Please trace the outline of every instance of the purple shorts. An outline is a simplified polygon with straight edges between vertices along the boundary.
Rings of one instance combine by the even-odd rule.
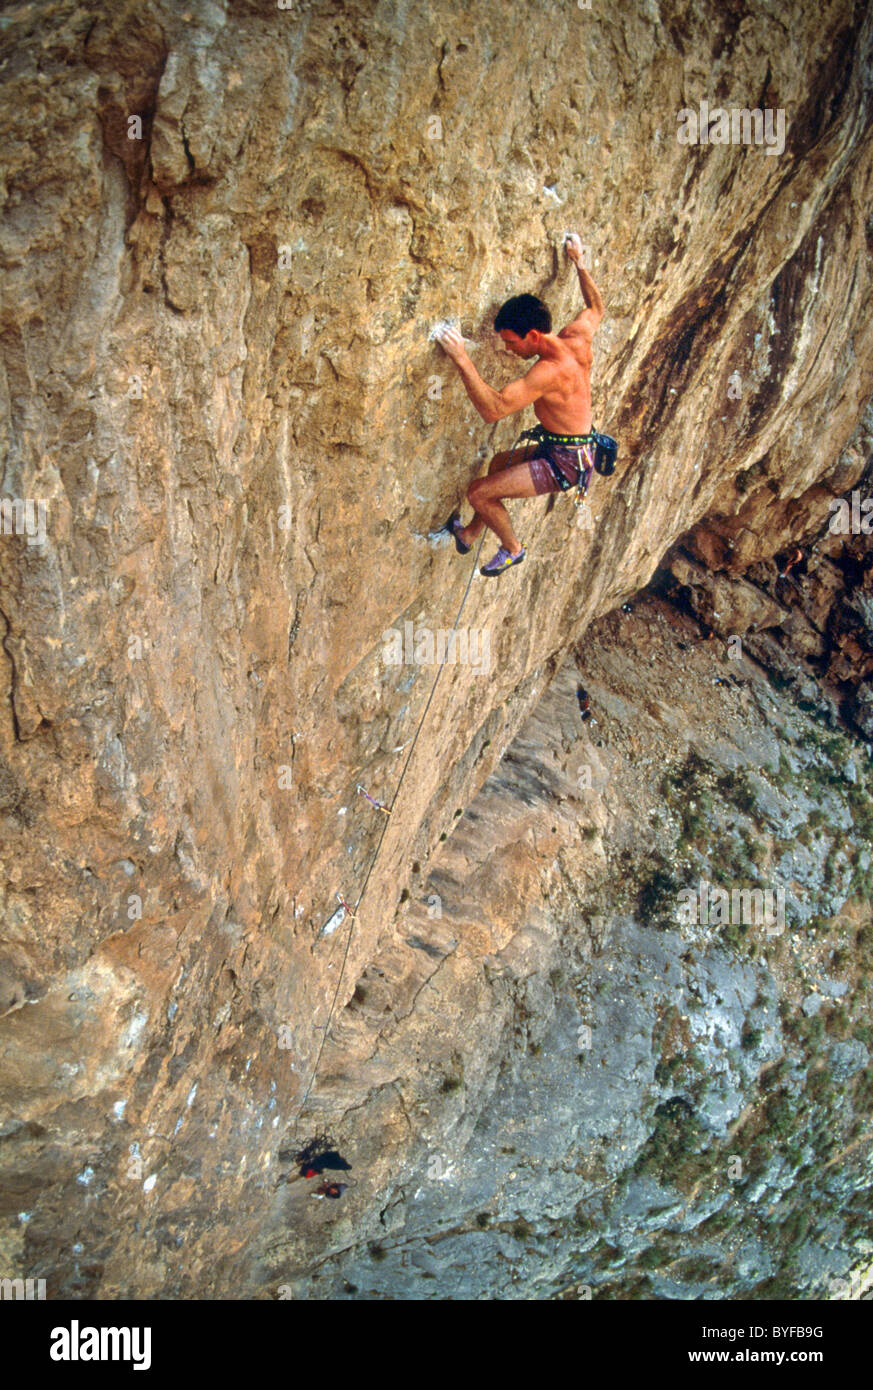
[[[553,444],[543,443],[537,446],[537,456],[528,460],[530,474],[537,495],[562,491],[560,486],[549,463],[549,459],[566,479],[570,488],[574,488],[578,484],[580,477],[580,463],[583,471],[583,483],[586,490],[590,480],[592,469],[592,455],[593,445],[587,445],[577,448],[567,448]]]

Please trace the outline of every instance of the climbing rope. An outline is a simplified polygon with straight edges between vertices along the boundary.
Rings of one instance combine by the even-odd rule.
[[[355,922],[371,876],[379,855],[384,838],[389,826],[390,813],[396,803],[419,736],[443,670],[447,662],[443,661],[439,666],[406,760],[401,773],[390,809],[378,804],[380,809],[387,811],[377,843],[359,895],[353,910],[349,909],[350,924],[339,976],[309,1081],[295,1119],[295,1126],[299,1122],[315,1080],[323,1051],[325,1046],[347,964]],[[468,596],[485,536],[484,531],[474,558],[474,563],[451,632],[456,630]]]
[[[389,825],[390,814],[397,802],[401,788],[440,678],[447,660],[440,663],[398,782],[390,808],[372,798],[359,784],[355,790],[379,809],[387,813],[359,895],[352,910],[343,902],[349,913],[351,920],[338,980],[310,1078],[294,1122],[296,1126],[304,1109],[316,1077],[342,983],[349,954],[355,922]],[[457,629],[477,567],[479,555],[486,535],[484,530],[474,557],[474,563],[452,629],[452,634]],[[526,436],[522,434],[512,447],[507,462],[507,468],[520,443]],[[451,649],[447,642],[446,653]]]

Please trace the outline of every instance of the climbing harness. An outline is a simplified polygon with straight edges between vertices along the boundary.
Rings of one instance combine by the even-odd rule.
[[[561,435],[553,433],[540,424],[521,434],[513,449],[513,453],[522,440],[530,440],[539,444],[554,445],[576,455],[578,474],[574,503],[576,507],[582,506],[586,499],[592,471],[608,477],[614,470],[618,446],[612,437],[593,431],[586,435]],[[553,461],[546,448],[543,455],[561,491],[569,491],[572,485]]]
[[[520,434],[517,444],[524,440],[528,440],[541,444],[554,444],[576,454],[579,475],[575,505],[579,506],[584,502],[591,471],[591,463],[588,447],[593,441],[593,435],[577,436],[562,436],[553,434],[540,424]],[[543,456],[562,492],[570,490],[571,484],[550,457],[547,449]]]

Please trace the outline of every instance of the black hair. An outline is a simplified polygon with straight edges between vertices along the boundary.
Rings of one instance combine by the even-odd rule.
[[[539,298],[531,294],[522,294],[506,301],[499,310],[494,321],[495,332],[505,328],[523,339],[533,329],[543,333],[551,333],[552,323],[550,310]]]

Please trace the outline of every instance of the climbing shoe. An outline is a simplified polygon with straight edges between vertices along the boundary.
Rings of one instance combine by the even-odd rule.
[[[525,558],[526,551],[523,546],[519,555],[513,555],[505,548],[500,546],[492,560],[480,568],[480,574],[487,576],[494,576],[519,563]]]
[[[449,518],[445,525],[444,529],[449,531],[454,537],[456,549],[459,554],[466,554],[471,550],[471,545],[465,543],[458,537],[457,532],[463,528],[458,511],[454,511]]]

